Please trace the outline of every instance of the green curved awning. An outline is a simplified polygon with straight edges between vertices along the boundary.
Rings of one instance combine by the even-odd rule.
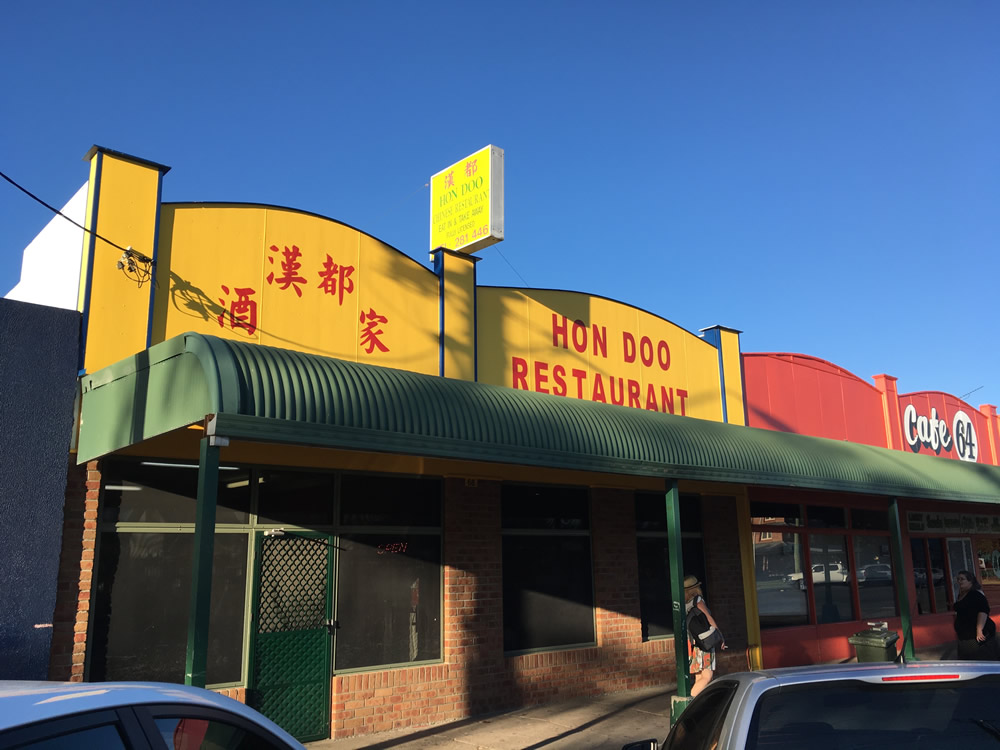
[[[83,378],[78,460],[82,462],[215,415],[208,433],[233,439],[340,448],[565,469],[948,500],[1000,502],[1000,468],[832,440],[726,424],[408,372],[188,333]]]

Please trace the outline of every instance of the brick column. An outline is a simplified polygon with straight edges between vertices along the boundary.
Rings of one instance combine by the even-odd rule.
[[[703,496],[701,500],[708,603],[714,616],[726,638],[727,651],[718,651],[718,673],[740,671],[747,668],[747,639],[745,609],[736,503],[733,497]]]
[[[592,510],[592,534],[597,641],[598,646],[611,652],[621,652],[637,647],[642,641],[638,584],[638,569],[633,492],[629,490],[615,490],[596,488],[591,490]]]
[[[62,541],[57,587],[56,604],[53,619],[53,632],[49,671],[50,679],[64,681],[82,681],[84,677],[84,665],[87,647],[87,637],[96,536],[100,474],[97,461],[91,461],[84,467],[71,464],[68,470]]]
[[[452,478],[445,481],[444,528],[444,658],[457,689],[456,708],[460,717],[495,711],[509,701],[511,681],[506,673],[503,658],[502,568],[502,543],[500,529],[500,483],[474,479]]]

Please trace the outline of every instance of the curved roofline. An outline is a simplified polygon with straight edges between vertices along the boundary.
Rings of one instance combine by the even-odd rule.
[[[202,202],[180,201],[163,201],[160,206],[167,207],[219,208],[226,207],[268,209],[286,211],[331,222],[355,231],[380,243],[402,255],[423,269],[435,276],[434,272],[418,260],[410,256],[405,252],[378,237],[345,222],[325,215],[310,211],[276,204],[235,202],[231,201],[206,201]]]
[[[808,360],[825,364],[843,374],[850,376],[861,383],[870,387],[875,390],[879,390],[872,383],[841,366],[828,360],[811,355],[793,352],[741,352],[742,356],[779,357],[793,357]]]
[[[899,399],[923,396],[938,395],[947,398],[953,399],[963,405],[976,412],[981,414],[978,408],[957,396],[942,391],[930,390],[925,391],[918,391],[900,394],[897,395]]]
[[[508,289],[514,291],[526,292],[535,291],[564,293],[575,294],[600,299],[622,305],[646,314],[670,324],[686,332],[711,347],[715,348],[712,344],[706,341],[703,337],[673,321],[641,307],[603,295],[580,291],[567,289],[524,287],[485,285],[477,285],[477,290],[486,289]],[[737,329],[727,329],[735,331]]]

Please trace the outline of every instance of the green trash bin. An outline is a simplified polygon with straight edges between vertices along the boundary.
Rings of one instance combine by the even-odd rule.
[[[897,657],[897,642],[899,637],[897,632],[887,630],[887,622],[869,622],[867,630],[856,633],[848,638],[848,642],[855,647],[858,662],[893,662]]]

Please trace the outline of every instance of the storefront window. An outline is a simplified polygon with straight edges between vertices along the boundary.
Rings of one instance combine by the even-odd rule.
[[[635,497],[640,609],[643,639],[673,636],[674,631],[672,609],[673,593],[670,580],[669,546],[667,534],[665,493],[637,493]],[[682,555],[685,569],[681,575],[694,575],[705,582],[704,556],[701,532],[701,510],[699,496],[683,495],[680,499],[680,514],[682,541]]]
[[[812,534],[810,540],[811,577],[816,605],[817,623],[822,624],[849,621],[857,619],[854,610],[850,583],[851,577],[845,536]]]
[[[807,506],[807,526],[814,528],[833,528],[842,529],[847,527],[846,521],[847,513],[845,508],[818,506]]]
[[[440,658],[441,614],[440,587],[441,569],[441,545],[439,535],[386,532],[377,534],[350,534],[339,537],[337,616],[339,627],[336,632],[335,669],[349,669],[366,666],[396,664]]]
[[[502,492],[502,566],[504,651],[518,651],[594,643],[595,638],[593,583],[589,525],[589,494],[588,489],[504,484]]]
[[[103,468],[104,482],[101,504],[102,521],[108,523],[131,523],[154,524],[161,523],[194,524],[196,511],[198,464],[187,462],[140,460],[109,461]],[[250,505],[249,469],[224,465],[219,470],[216,524],[247,524]]]
[[[179,683],[184,682],[194,535],[189,533],[109,533],[100,535],[98,573],[95,590],[90,671],[88,678],[93,681],[122,680],[150,680]],[[248,534],[228,533],[215,536],[209,630],[207,682],[211,684],[240,682],[242,675],[243,632],[248,546]]]
[[[945,571],[945,540],[938,538],[912,538],[911,543],[911,550],[914,572],[914,580],[917,597],[918,614],[947,612],[949,608],[948,588]]]
[[[801,526],[803,519],[802,506],[796,504],[755,501],[750,503],[751,523],[756,524],[786,526]]]
[[[855,569],[857,576],[862,619],[882,619],[894,617],[898,612],[894,583],[894,578],[888,537],[866,536],[858,535],[854,540]]]
[[[853,621],[862,618],[888,617],[896,613],[887,535],[873,534],[888,529],[888,510],[881,508],[851,508],[832,505],[799,505],[752,501],[750,508],[755,555],[760,623],[762,628],[812,623],[819,625]],[[866,583],[865,567],[872,571],[872,583]],[[844,529],[835,534],[831,529]]]
[[[768,532],[768,539],[761,539],[762,532],[754,531],[755,573],[760,624],[762,628],[807,624],[809,620],[806,588],[804,578],[804,560],[800,533]]]

